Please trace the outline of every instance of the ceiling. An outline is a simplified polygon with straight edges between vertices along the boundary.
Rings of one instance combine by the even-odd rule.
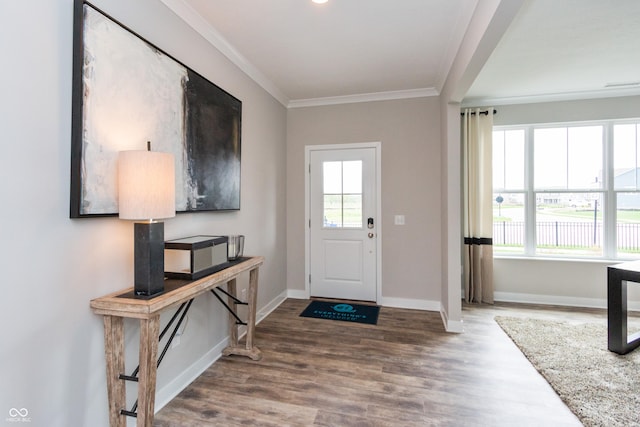
[[[289,106],[314,105],[362,100],[439,95],[456,53],[461,43],[478,0],[331,0],[319,6],[309,0],[161,0],[281,102]],[[465,99],[467,105],[497,104],[528,101],[640,94],[640,0],[527,0],[471,87]]]
[[[480,105],[591,98],[640,94],[640,0],[528,0],[524,4],[466,95],[465,103]]]

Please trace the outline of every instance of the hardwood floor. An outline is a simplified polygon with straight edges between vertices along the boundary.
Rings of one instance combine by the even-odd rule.
[[[287,300],[256,327],[256,342],[265,356],[258,363],[244,357],[234,356],[221,358],[155,416],[155,426],[486,426],[578,426],[582,425],[493,320],[495,315],[505,315],[568,319],[606,317],[605,311],[556,309],[538,306],[506,305],[463,307],[465,334],[445,333],[439,313],[381,307],[377,326],[298,317],[309,300]]]

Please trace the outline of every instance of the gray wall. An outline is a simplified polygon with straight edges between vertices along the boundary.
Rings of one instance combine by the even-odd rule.
[[[411,99],[289,109],[287,125],[287,286],[290,291],[305,290],[304,261],[305,211],[304,200],[305,146],[314,145],[368,142],[382,142],[382,294],[388,303],[420,305],[440,308],[441,261],[440,204],[440,133],[439,98],[432,97]],[[395,214],[405,215],[406,226],[393,225]]]
[[[1,1],[0,5],[0,56],[3,62],[0,72],[1,171],[4,178],[0,186],[3,205],[0,215],[2,290],[0,301],[4,333],[0,353],[0,419],[7,418],[10,408],[27,408],[32,426],[108,426],[102,322],[89,308],[90,299],[130,286],[132,279],[133,223],[112,218],[69,220],[72,30],[72,0]],[[240,212],[183,214],[164,222],[167,239],[197,234],[246,234],[245,253],[266,255],[266,262],[260,273],[259,309],[285,293],[285,167],[286,109],[241,72],[157,0],[95,0],[97,6],[243,101],[242,134],[242,208]],[[226,314],[215,299],[204,296],[195,301],[181,345],[170,351],[159,371],[158,388],[165,396],[185,380],[185,369],[201,366],[226,336]],[[127,369],[131,370],[136,348],[135,322],[127,322]]]
[[[569,101],[535,103],[511,105],[501,105],[496,107],[497,113],[494,117],[494,126],[518,124],[549,123],[575,121],[605,120],[610,119],[640,118],[640,96],[632,96],[628,97],[621,97],[581,100]]]
[[[497,258],[494,262],[496,300],[527,302],[535,302],[583,306],[606,307],[606,267],[620,261],[610,260],[563,260],[504,258]],[[494,117],[494,126],[507,125],[612,119],[640,118],[640,96],[571,101],[496,106],[498,112]],[[640,310],[640,287],[629,286],[630,307]]]

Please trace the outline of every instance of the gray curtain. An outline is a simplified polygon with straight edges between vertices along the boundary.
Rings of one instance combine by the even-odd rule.
[[[463,229],[464,237],[464,287],[465,301],[471,303],[494,303],[492,228],[493,224],[492,195],[492,142],[493,108],[464,109],[461,137],[463,148],[463,160],[464,210],[463,217],[464,225]]]

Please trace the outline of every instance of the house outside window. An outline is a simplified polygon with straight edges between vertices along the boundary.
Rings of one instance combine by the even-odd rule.
[[[593,123],[568,123],[501,127],[493,127],[493,149],[494,227],[493,232],[494,252],[498,255],[586,258],[629,259],[640,258],[640,120],[632,121],[609,121]]]

